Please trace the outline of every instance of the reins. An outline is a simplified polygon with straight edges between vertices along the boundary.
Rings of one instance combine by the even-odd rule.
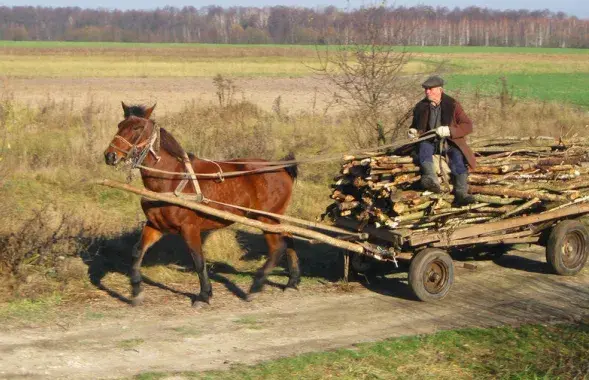
[[[300,164],[332,161],[341,159],[342,154],[333,154],[298,160],[253,162],[247,161],[217,161],[201,159],[213,163],[220,170],[216,173],[195,173],[188,156],[185,152],[182,158],[186,171],[182,172],[167,171],[146,166],[142,164],[148,154],[152,152],[157,162],[160,158],[154,148],[155,142],[159,140],[159,128],[152,123],[153,131],[150,138],[138,144],[133,144],[118,134],[114,137],[128,146],[128,150],[117,147],[113,142],[109,143],[111,147],[125,154],[124,160],[131,160],[131,169],[137,168],[151,172],[181,177],[182,179],[172,194],[178,197],[192,199],[198,202],[209,202],[224,206],[233,207],[243,211],[260,213],[259,210],[251,209],[215,201],[205,198],[198,182],[198,178],[208,178],[217,179],[222,182],[225,178],[270,172],[276,171]],[[415,144],[433,138],[435,134],[426,133],[417,139],[405,139],[392,144],[383,145],[375,147],[355,150],[346,155],[369,152],[378,152],[387,149],[396,149]],[[249,170],[240,171],[224,172],[219,163],[258,165],[264,165],[265,167]],[[195,195],[183,193],[184,188],[189,182],[193,184]],[[146,124],[137,140],[139,141],[146,129]],[[137,151],[142,148],[140,153],[136,155]]]
[[[343,154],[334,154],[305,159],[282,161],[266,162],[230,161],[216,161],[205,159],[202,160],[214,163],[220,168],[219,163],[258,165],[269,165],[266,167],[249,170],[226,172],[220,171],[216,173],[195,173],[193,178],[191,174],[185,172],[175,172],[158,169],[153,168],[138,164],[135,167],[157,173],[169,175],[174,175],[189,179],[198,178],[209,178],[222,180],[225,178],[252,174],[256,174],[275,171],[300,164],[326,162],[342,159]],[[376,147],[361,149],[346,153],[346,155],[350,155],[367,152],[378,151],[389,149],[397,149],[406,146],[412,145],[433,138],[434,134],[427,134],[417,139],[406,139],[393,144],[389,144]],[[280,163],[275,165],[273,163]]]

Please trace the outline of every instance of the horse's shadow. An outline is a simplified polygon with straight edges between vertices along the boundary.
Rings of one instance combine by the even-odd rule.
[[[92,284],[112,297],[124,303],[131,304],[131,299],[104,284],[103,280],[107,274],[112,273],[129,274],[131,263],[131,254],[133,247],[139,240],[141,232],[139,229],[113,238],[105,238],[97,239],[81,256],[84,262],[88,267],[88,275]],[[339,250],[322,244],[315,245],[296,240],[295,246],[299,259],[301,275],[305,277],[313,277],[335,282],[341,277],[341,271],[339,263]],[[143,260],[142,267],[159,266],[157,265],[172,266],[177,270],[187,272],[194,273],[194,265],[187,246],[183,239],[176,235],[166,235],[149,249]],[[222,284],[230,293],[243,300],[247,300],[247,293],[240,286],[229,278],[233,275],[249,278],[252,282],[256,272],[252,270],[240,270],[225,261],[207,261],[209,278],[214,282]],[[244,253],[240,260],[247,261],[259,261],[267,255],[267,247],[263,235],[239,230],[235,235]],[[144,283],[178,295],[184,296],[192,300],[198,297],[195,293],[189,293],[154,280],[143,274],[142,278]],[[286,258],[283,257],[272,274],[288,276]],[[278,288],[285,289],[285,285],[267,279],[266,284]],[[203,241],[207,240],[208,234],[203,234]]]
[[[92,284],[112,297],[122,302],[131,304],[131,300],[126,296],[107,286],[102,281],[108,273],[118,273],[128,275],[131,263],[131,252],[140,237],[140,229],[116,237],[98,239],[81,257],[88,267],[88,275]],[[299,257],[301,276],[334,283],[343,278],[343,250],[323,244],[311,244],[305,241],[295,240],[295,248]],[[406,280],[406,276],[390,276],[402,272],[407,272],[410,264],[400,261],[398,269],[391,263],[374,262],[370,270],[365,273],[352,273],[351,279],[357,281],[367,289],[383,295],[411,300],[417,300]],[[517,254],[518,250],[510,247],[482,247],[475,250],[452,251],[452,257],[458,261],[492,261],[498,266],[535,273],[552,273],[546,262],[531,259]],[[151,248],[145,256],[142,267],[162,265],[171,266],[180,271],[194,273],[192,260],[185,242],[178,235],[166,235]],[[208,261],[208,270],[211,281],[221,284],[231,293],[240,299],[247,300],[247,292],[230,278],[235,275],[248,278],[253,281],[255,270],[241,270],[225,261]],[[240,259],[246,262],[258,262],[267,255],[267,246],[263,235],[237,230],[236,238],[244,254]],[[143,275],[144,283],[178,295],[184,296],[192,300],[198,297],[196,294],[177,289]],[[272,274],[284,275],[285,281],[288,274],[286,259],[283,257]],[[285,285],[267,279],[267,285],[283,289]],[[203,241],[208,237],[205,233]]]

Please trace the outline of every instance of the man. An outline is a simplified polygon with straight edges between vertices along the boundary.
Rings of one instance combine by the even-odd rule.
[[[468,170],[467,165],[474,169],[476,163],[475,156],[467,144],[465,136],[472,132],[472,123],[458,102],[443,92],[444,80],[435,74],[422,83],[425,93],[425,98],[415,105],[413,112],[413,119],[409,133],[409,138],[416,138],[423,133],[434,130],[438,136],[434,139],[426,140],[418,143],[418,159],[421,170],[421,183],[424,188],[435,193],[440,193],[441,189],[433,162],[433,156],[440,143],[440,139],[446,138],[447,144],[444,152],[437,152],[448,156],[449,166],[453,176],[455,203],[459,205],[466,205],[474,202],[473,196],[468,194]]]

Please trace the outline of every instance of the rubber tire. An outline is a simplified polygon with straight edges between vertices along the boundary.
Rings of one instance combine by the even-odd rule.
[[[410,265],[408,278],[409,284],[418,299],[425,302],[438,301],[444,298],[448,293],[454,282],[454,264],[452,258],[446,251],[435,248],[426,248],[415,255],[412,260]],[[425,284],[426,280],[425,277],[430,271],[431,267],[434,263],[445,270],[445,279],[442,279],[441,288],[433,292],[427,289]]]
[[[558,223],[551,231],[546,246],[546,260],[558,275],[571,276],[577,274],[584,266],[587,260],[589,253],[589,233],[587,229],[582,223],[577,220],[565,220]],[[571,264],[565,262],[563,255],[564,244],[571,234],[575,234],[580,239],[578,242],[583,245],[579,249],[583,251],[577,255],[581,256]]]

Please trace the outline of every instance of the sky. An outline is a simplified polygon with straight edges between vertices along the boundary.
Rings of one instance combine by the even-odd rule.
[[[319,6],[333,5],[340,9],[357,8],[363,5],[370,5],[381,2],[373,0],[260,0],[154,0],[147,1],[143,0],[9,0],[0,0],[0,5],[9,6],[25,5],[55,7],[75,6],[83,8],[101,8],[126,10],[131,9],[153,9],[167,5],[181,8],[188,5],[198,8],[209,5],[217,5],[225,8],[233,6],[250,6],[257,7],[281,5],[288,6],[297,6],[313,8]],[[404,6],[413,6],[421,4],[435,6],[445,6],[449,8],[475,6],[485,8],[502,10],[511,9],[519,9],[538,10],[547,9],[553,12],[564,12],[572,16],[576,16],[583,19],[589,19],[589,0],[492,0],[397,0],[393,1],[387,1],[387,5]]]

